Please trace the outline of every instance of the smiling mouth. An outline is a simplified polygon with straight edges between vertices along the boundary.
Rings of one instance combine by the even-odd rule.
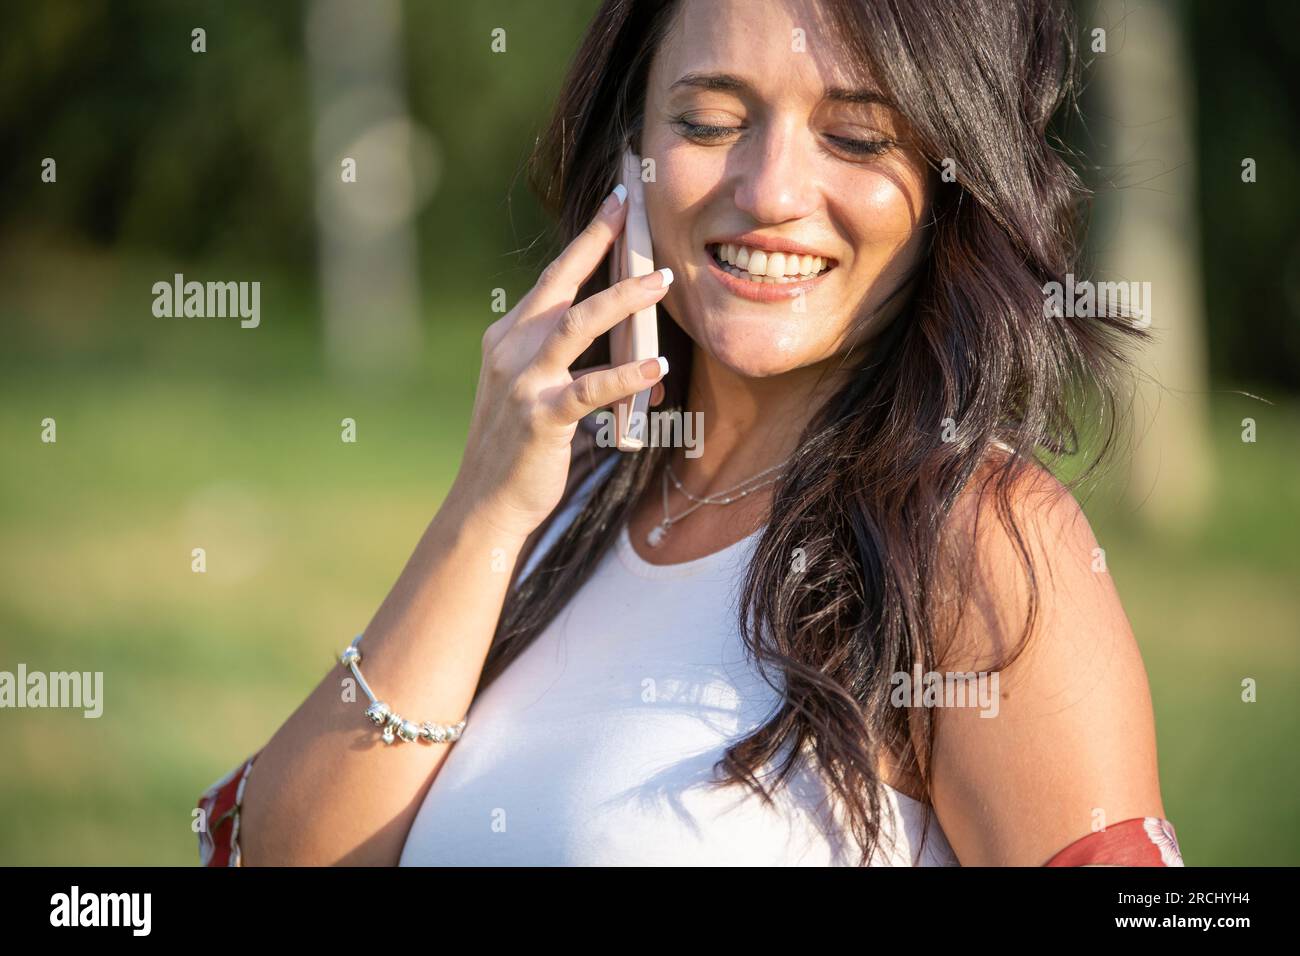
[[[790,284],[808,281],[823,275],[835,267],[835,260],[825,257],[774,252],[732,243],[712,243],[705,247],[719,269],[738,279],[750,281],[755,284]]]

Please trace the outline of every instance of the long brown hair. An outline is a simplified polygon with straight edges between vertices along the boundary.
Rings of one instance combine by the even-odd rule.
[[[1065,0],[827,0],[822,7],[852,62],[864,64],[907,119],[917,147],[935,169],[952,168],[956,182],[935,178],[928,251],[909,285],[908,299],[842,388],[815,413],[774,496],[771,513],[745,577],[738,627],[759,669],[784,697],[776,716],[728,749],[718,766],[720,784],[746,784],[766,800],[810,753],[848,813],[849,828],[868,863],[880,842],[883,789],[877,759],[891,753],[929,796],[928,753],[933,749],[934,719],[928,709],[893,706],[891,675],[938,669],[944,619],[937,608],[951,581],[947,525],[959,495],[988,461],[988,443],[999,439],[1013,449],[992,474],[997,516],[1015,543],[1032,594],[1017,655],[1034,627],[1037,585],[1029,550],[1013,518],[1011,488],[1034,456],[1047,464],[1081,450],[1071,409],[1098,413],[1100,442],[1093,464],[1111,444],[1123,342],[1140,333],[1118,317],[1080,318],[1045,316],[1043,287],[1074,269],[1086,188],[1049,133],[1049,124],[1077,87],[1073,24]],[[553,117],[531,160],[532,185],[558,219],[561,243],[576,235],[611,189],[617,161],[639,128],[651,60],[672,21],[678,3],[665,0],[606,0],[595,16],[570,68]],[[621,458],[552,548],[507,599],[480,684],[480,692],[545,628],[593,572],[658,469],[667,450],[658,448]],[[689,379],[691,341],[669,320],[660,327],[671,369],[663,408],[682,408]],[[758,779],[770,764],[778,770],[773,784]],[[605,284],[601,269],[583,295]]]

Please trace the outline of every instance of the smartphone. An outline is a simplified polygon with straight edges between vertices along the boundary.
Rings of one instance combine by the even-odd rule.
[[[641,174],[641,158],[629,148],[622,157],[620,181],[626,188],[628,208],[624,230],[616,239],[610,262],[610,285],[626,278],[647,275],[655,270]],[[624,319],[610,331],[610,350],[611,368],[630,362],[656,358],[659,354],[657,327],[657,306],[653,304]],[[648,417],[651,388],[620,401],[614,406],[616,445],[620,451],[635,451],[644,448],[648,439]]]

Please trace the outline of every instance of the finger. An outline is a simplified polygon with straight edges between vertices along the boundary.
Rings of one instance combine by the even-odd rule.
[[[663,402],[665,395],[665,391],[662,380],[653,386],[650,393],[649,406],[656,406]],[[581,369],[573,370],[571,374],[574,379],[592,373],[609,369],[611,366],[607,364],[602,364]]]
[[[576,379],[561,390],[553,400],[553,408],[558,422],[562,424],[572,423],[597,410],[645,390],[662,379],[667,370],[667,359],[659,358],[627,363],[611,369],[594,372]]]
[[[626,279],[572,306],[559,316],[537,355],[540,362],[566,368],[587,350],[596,338],[636,312],[659,301],[666,293],[673,280],[672,269],[665,267],[645,276]]]
[[[573,238],[565,249],[541,274],[534,290],[546,299],[564,299],[571,302],[580,288],[602,262],[623,226],[626,215],[627,188],[620,183],[603,203],[595,216],[581,232]]]

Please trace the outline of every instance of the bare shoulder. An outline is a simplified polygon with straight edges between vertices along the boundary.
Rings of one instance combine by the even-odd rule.
[[[1118,595],[1106,570],[1104,553],[1080,504],[1066,486],[1036,461],[1020,461],[1016,470],[1004,476],[1000,467],[1005,459],[1000,453],[997,459],[989,459],[960,494],[948,521],[945,553],[952,569],[945,581],[957,582],[956,571],[970,575],[962,614],[977,616],[944,637],[946,652],[960,659],[988,657],[1000,660],[1017,645],[1020,630],[1032,609],[1036,616],[1047,609],[1048,599],[1084,604],[1092,617],[1101,614],[1128,631]]]
[[[968,585],[941,648],[943,669],[953,672],[984,672],[997,693],[994,709],[951,708],[939,710],[931,773],[936,811],[961,861],[970,864],[1042,865],[1055,852],[1099,826],[1139,816],[1162,816],[1150,693],[1140,652],[1097,540],[1082,508],[1069,490],[1037,462],[1027,462],[1007,480],[1001,494],[993,462],[977,475],[955,505],[949,533],[954,566],[968,571]]]

